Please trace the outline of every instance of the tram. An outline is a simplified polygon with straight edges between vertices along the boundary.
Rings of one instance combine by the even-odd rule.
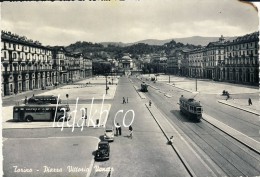
[[[141,85],[141,92],[148,92],[148,88],[147,90],[148,86],[148,85],[143,82]]]
[[[182,96],[184,95],[182,95],[179,100],[180,110],[180,112],[195,120],[200,121],[201,117],[202,119],[202,114],[203,110],[201,105],[199,101],[197,101],[193,98],[186,98]]]

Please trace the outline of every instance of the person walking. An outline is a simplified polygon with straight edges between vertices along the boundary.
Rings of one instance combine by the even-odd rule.
[[[116,136],[118,136],[118,127],[116,127]],[[118,123],[117,122],[117,124],[118,124]]]
[[[127,98],[127,104],[128,102],[128,96]]]
[[[252,101],[250,97],[248,100],[249,107],[251,104],[252,106]]]
[[[123,96],[123,104],[125,104],[125,98]]]
[[[129,127],[130,134],[129,136],[132,140],[133,134],[133,129],[131,125]]]
[[[226,91],[226,96],[227,96],[226,100],[228,100],[230,98],[230,94],[227,92]]]
[[[117,125],[119,136],[121,136],[122,132],[122,131],[121,127],[119,123],[117,123]]]
[[[28,103],[27,96],[25,96],[24,104],[27,104]]]

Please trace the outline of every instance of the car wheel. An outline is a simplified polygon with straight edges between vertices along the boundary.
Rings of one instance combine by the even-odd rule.
[[[29,122],[33,121],[33,117],[29,115],[30,116],[26,116],[26,118],[25,118],[27,122]]]

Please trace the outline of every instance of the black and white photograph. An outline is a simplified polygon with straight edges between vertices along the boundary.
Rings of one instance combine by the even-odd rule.
[[[255,177],[260,176],[260,114],[259,91],[259,12],[260,3],[240,0],[122,0],[44,0],[40,1],[0,1],[1,55],[1,132],[0,136],[2,141],[0,176],[7,177]]]

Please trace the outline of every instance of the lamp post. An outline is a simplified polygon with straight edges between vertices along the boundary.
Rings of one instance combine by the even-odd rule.
[[[106,89],[105,87],[106,91],[106,95],[107,93],[107,89],[108,91],[107,84],[107,74],[105,74],[106,82]]]
[[[196,92],[197,90],[197,67],[195,67],[195,79],[196,83],[195,81]]]
[[[169,84],[170,82],[170,72],[169,74]]]

